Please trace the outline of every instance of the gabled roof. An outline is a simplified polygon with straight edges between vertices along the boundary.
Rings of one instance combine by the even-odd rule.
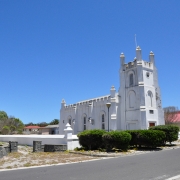
[[[48,129],[54,128],[58,128],[59,126],[59,124],[55,125],[50,125],[43,127],[40,128],[43,129],[41,128],[45,129],[50,128]]]
[[[176,122],[180,122],[180,111],[178,111],[174,121]]]
[[[169,117],[169,121],[176,123],[180,122],[180,111],[176,112],[178,113],[171,115],[170,113]]]
[[[41,127],[37,126],[28,126],[24,127],[24,129],[39,129]]]

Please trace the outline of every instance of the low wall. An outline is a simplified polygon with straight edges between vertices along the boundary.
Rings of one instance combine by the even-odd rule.
[[[57,145],[47,144],[42,145],[42,142],[40,141],[33,141],[33,152],[55,152],[66,151],[67,149],[67,144],[61,144]]]
[[[9,141],[9,145],[7,146],[2,146],[4,145],[0,146],[0,158],[2,158],[2,157],[7,155],[9,153],[13,152],[17,152],[18,150],[18,142],[15,142]]]
[[[0,135],[0,141],[2,142],[15,141],[19,143],[17,144],[33,146],[33,141],[41,141],[43,145],[44,144],[49,144],[54,145],[63,144],[67,144],[67,148],[68,150],[72,150],[77,147],[80,147],[78,139],[79,138],[75,135],[73,135],[69,138],[64,135]]]

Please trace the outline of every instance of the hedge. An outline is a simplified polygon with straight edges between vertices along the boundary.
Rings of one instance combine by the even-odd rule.
[[[171,145],[171,142],[178,140],[179,127],[174,125],[160,125],[152,127],[151,127],[148,129],[153,130],[160,130],[164,132],[165,132],[166,137],[165,140],[165,141],[170,143]]]
[[[131,136],[130,146],[136,146],[137,148],[139,136],[139,131],[141,130],[126,130],[126,132],[127,132],[132,135]]]
[[[103,134],[107,133],[106,132],[105,130],[95,129],[93,130],[86,130],[82,132],[81,132],[76,136],[78,136],[80,145],[86,149],[87,150],[95,150],[103,147],[103,142],[102,138]]]
[[[137,146],[141,147],[142,146],[153,147],[153,148],[164,145],[166,137],[165,133],[163,131],[157,130],[151,131],[153,130],[127,130],[129,131],[125,131],[131,134],[132,138],[130,142],[131,147],[132,146],[136,146],[137,148]]]
[[[129,148],[129,144],[131,139],[131,135],[128,133],[124,131],[110,131],[112,132],[105,133],[102,138],[103,138],[103,141],[107,150],[112,150],[112,148],[115,148],[119,149],[126,150]]]

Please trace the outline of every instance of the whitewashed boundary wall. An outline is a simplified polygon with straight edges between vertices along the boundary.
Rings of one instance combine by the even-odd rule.
[[[0,135],[0,140],[1,142],[16,141],[21,145],[26,145],[33,146],[33,141],[42,141],[42,145],[47,144],[55,145],[66,144],[68,150],[74,150],[74,148],[79,147],[80,147],[79,142],[77,135],[72,135],[72,129],[68,123],[66,126],[66,129],[64,129],[65,134],[63,135]]]

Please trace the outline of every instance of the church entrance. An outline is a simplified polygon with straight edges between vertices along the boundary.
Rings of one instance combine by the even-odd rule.
[[[153,122],[149,123],[149,127],[155,126],[155,123],[151,123]]]

